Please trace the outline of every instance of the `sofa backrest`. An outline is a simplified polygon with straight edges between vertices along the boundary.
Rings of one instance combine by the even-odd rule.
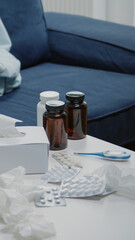
[[[0,16],[6,28],[11,39],[12,43],[11,53],[21,61],[22,68],[25,68],[31,66],[48,59],[50,53],[49,48],[47,32],[42,5],[40,0],[5,0],[0,2]]]

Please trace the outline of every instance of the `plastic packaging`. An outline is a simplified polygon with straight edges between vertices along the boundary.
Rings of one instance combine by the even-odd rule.
[[[40,93],[40,101],[37,105],[37,125],[39,126],[43,126],[43,115],[46,110],[46,109],[45,105],[47,101],[52,100],[59,100],[59,93],[55,91],[44,91]]]
[[[67,179],[63,181],[60,190],[60,195],[64,197],[87,197],[92,196],[99,195],[103,193],[105,188],[105,181],[102,180],[97,177],[91,176],[85,176],[79,179]]]
[[[71,139],[75,140],[85,138],[87,133],[87,105],[85,101],[84,102],[85,95],[84,93],[76,91],[74,91],[66,93],[66,97],[67,101],[66,104],[66,108],[68,123],[68,138]]]
[[[74,166],[77,167],[82,168],[82,164],[78,161],[73,159],[73,158],[69,153],[65,151],[60,151],[62,152],[53,153],[52,156],[54,159],[62,165],[66,165],[70,167]]]
[[[53,100],[52,101],[48,101],[46,104],[46,109],[48,110],[44,113],[43,118],[43,125],[49,140],[50,144],[50,150],[61,150],[66,148],[67,146],[67,115],[64,110],[65,108],[65,104],[63,101],[59,101]]]
[[[80,171],[80,169],[75,167],[69,167],[65,165],[61,166],[56,166],[50,170],[46,172],[42,178],[44,180],[47,182],[59,183],[63,181],[65,179],[69,178],[71,179],[75,177]]]
[[[59,188],[57,187],[48,187],[50,188],[46,188],[42,194],[38,194],[35,198],[35,205],[39,207],[46,207],[61,206],[66,206],[66,202],[65,198],[61,197],[59,194]]]

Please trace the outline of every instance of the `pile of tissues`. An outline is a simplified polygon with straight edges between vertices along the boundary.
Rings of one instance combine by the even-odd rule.
[[[104,179],[106,183],[106,187],[115,191],[118,195],[122,195],[129,198],[134,199],[135,199],[135,169],[128,168],[124,168],[120,169],[113,164],[106,164],[108,165],[104,165],[96,170],[92,173],[94,176],[98,176],[99,178]]]
[[[34,186],[33,182],[28,184],[24,184],[25,169],[21,166],[8,172],[4,173],[0,175],[0,236],[2,240],[35,240],[54,239],[56,232],[53,223],[47,222],[43,214],[38,214],[33,203],[36,195],[40,195],[43,194],[43,189],[41,186],[41,182],[36,182],[36,186]],[[113,164],[109,164],[101,167],[94,171],[92,175],[104,180],[106,184],[106,189],[108,187],[117,193],[133,199],[135,199],[135,169],[126,168],[120,169]]]
[[[23,182],[24,177],[25,173],[25,169],[23,167],[19,167],[0,175],[0,226],[1,234],[0,232],[1,239],[12,239],[16,240],[21,239],[21,240],[26,239],[43,240],[51,237],[55,235],[56,233],[53,223],[47,222],[45,218],[42,214],[35,213],[35,208],[32,203],[36,194],[42,191],[34,186],[29,185],[25,186]]]

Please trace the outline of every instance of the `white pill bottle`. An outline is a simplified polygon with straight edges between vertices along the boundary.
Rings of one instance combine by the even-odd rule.
[[[37,105],[37,126],[43,126],[43,115],[46,110],[46,109],[45,105],[47,101],[54,100],[59,100],[59,93],[55,91],[44,91],[40,93],[40,101]]]

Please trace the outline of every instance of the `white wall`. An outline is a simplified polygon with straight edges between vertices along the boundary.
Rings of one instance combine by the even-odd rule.
[[[133,22],[134,16],[134,0],[107,0],[107,16],[106,18],[110,21],[117,22],[129,25],[133,25],[134,21]]]
[[[92,14],[92,0],[42,0],[44,8],[45,11],[49,11],[62,12],[66,13],[77,14],[87,16],[91,16]]]
[[[95,18],[104,20],[108,20],[114,22],[130,25],[134,25],[135,27],[135,0],[42,0],[45,11],[51,11],[62,12],[66,13],[77,14]]]
[[[92,13],[91,17],[99,19],[106,20],[106,13],[107,7],[106,0],[90,0],[92,3]]]

